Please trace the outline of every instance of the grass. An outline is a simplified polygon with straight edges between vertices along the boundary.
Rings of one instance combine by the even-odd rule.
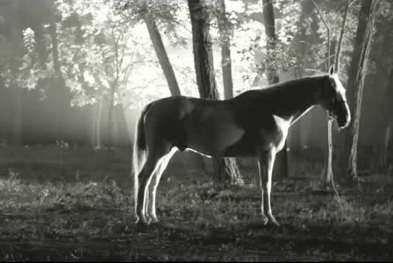
[[[246,186],[220,190],[213,188],[208,175],[194,169],[185,169],[178,165],[171,165],[165,174],[158,190],[157,215],[164,223],[140,229],[134,225],[134,203],[132,181],[129,175],[129,155],[121,151],[109,153],[77,149],[63,152],[63,162],[48,168],[48,163],[55,163],[58,150],[42,148],[37,149],[26,149],[18,155],[16,149],[12,158],[0,161],[0,217],[0,261],[151,261],[282,261],[324,261],[328,260],[339,261],[381,261],[392,260],[393,226],[393,179],[385,176],[368,176],[360,187],[339,186],[341,206],[336,196],[316,194],[320,186],[317,174],[319,165],[293,159],[291,173],[296,176],[286,180],[274,183],[272,198],[273,211],[282,226],[278,228],[262,226],[260,220],[260,191],[255,182],[255,170],[243,169]],[[7,154],[0,151],[0,156]]]

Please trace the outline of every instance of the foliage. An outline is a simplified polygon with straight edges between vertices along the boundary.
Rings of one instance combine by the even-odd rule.
[[[192,58],[191,31],[187,3],[172,0],[163,2],[151,1],[63,1],[57,0],[54,7],[61,73],[67,85],[74,93],[73,105],[94,104],[103,97],[110,101],[114,90],[114,104],[122,102],[126,105],[137,107],[143,105],[148,101],[169,95],[165,80],[151,44],[143,21],[146,16],[153,17],[163,38],[183,94],[197,96],[194,66],[190,62]],[[262,8],[260,1],[226,1],[229,26],[226,33],[231,37],[232,51],[232,60],[235,95],[255,85],[255,80],[264,76],[267,67],[265,34],[261,18]],[[300,2],[292,0],[275,1],[276,24],[278,40],[275,51],[269,54],[275,58],[273,62],[280,71],[295,71],[296,59],[293,41],[300,28],[293,21],[299,20]],[[46,67],[39,66],[37,55],[37,47],[32,30],[26,28],[24,40],[23,71],[24,81],[20,86],[35,87],[40,79],[47,78],[54,75],[52,55],[47,56]],[[216,80],[222,88],[222,75],[218,57],[220,41],[216,16],[221,15],[213,2],[209,2],[208,11],[211,18],[211,32],[215,57]],[[46,50],[51,53],[50,25],[45,25],[44,31]],[[317,53],[323,50],[317,42],[310,57],[318,56],[323,58],[323,54]]]
[[[58,8],[62,17],[62,22],[59,29],[59,47],[61,54],[61,70],[68,86],[78,94],[74,103],[78,105],[89,103],[95,103],[101,96],[109,100],[114,99],[114,104],[120,103],[127,95],[140,102],[139,93],[134,91],[129,85],[136,73],[141,70],[145,71],[152,67],[149,62],[153,56],[146,35],[138,33],[142,30],[140,25],[131,26],[124,22],[111,6],[100,1],[96,2],[79,1],[71,4],[67,1],[58,1]],[[138,85],[138,81],[133,81],[133,87]]]
[[[349,65],[353,48],[353,41],[355,37],[357,25],[357,16],[359,9],[359,5],[356,3],[351,3],[353,4],[349,7],[344,35],[341,49],[340,66],[339,72],[343,83],[346,83],[347,79],[347,74],[346,69]],[[330,29],[330,45],[332,46],[334,41],[338,41],[341,29],[341,25],[343,17],[346,1],[342,0],[343,1],[331,2],[318,2],[318,5],[321,10],[322,14],[325,18]],[[323,71],[327,71],[327,30],[323,23],[322,19],[318,18],[318,31],[320,41],[314,44],[313,47],[314,52],[310,56],[315,57],[316,61],[314,65],[315,69]],[[331,57],[334,58],[336,49],[331,52]]]

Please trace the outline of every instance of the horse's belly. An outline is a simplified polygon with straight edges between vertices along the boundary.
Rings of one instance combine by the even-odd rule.
[[[230,147],[235,144],[239,142],[243,136],[245,132],[244,130],[234,125],[225,124],[212,127],[201,127],[193,129],[193,132],[189,131],[187,135],[187,147],[205,155],[212,156],[217,156],[221,155]]]
[[[252,157],[256,156],[255,145],[255,140],[251,135],[247,134],[245,134],[241,139],[234,144],[226,148],[221,154],[222,157]]]

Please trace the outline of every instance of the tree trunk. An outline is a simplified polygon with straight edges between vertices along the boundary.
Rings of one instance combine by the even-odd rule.
[[[43,27],[41,24],[37,23],[35,23],[33,28],[35,35],[34,33],[34,38],[36,42],[36,49],[38,56],[39,63],[41,68],[44,69],[46,68],[46,58],[47,60],[46,49],[44,39]]]
[[[225,0],[218,0],[218,7],[219,13],[217,17],[220,37],[221,53],[221,62],[223,78],[224,92],[224,98],[229,99],[233,98],[233,80],[232,75],[231,52],[230,48],[231,44],[230,38],[231,30],[231,26],[226,15]]]
[[[327,142],[327,147],[325,155],[325,166],[324,170],[322,174],[322,178],[325,188],[333,182],[333,171],[332,167],[333,159],[333,142],[332,125],[332,121],[328,121],[327,130],[327,135],[328,139]],[[339,72],[339,62],[340,56],[343,37],[345,32],[345,28],[347,17],[350,2],[347,0],[342,23],[340,35],[338,43],[333,40],[332,47],[334,53],[337,44],[337,51],[334,57],[335,66],[335,70]],[[328,58],[331,59],[333,58]],[[329,63],[332,64],[334,63]]]
[[[332,125],[332,121],[328,120],[327,127],[327,141],[325,147],[325,152],[324,169],[322,173],[322,179],[323,183],[326,188],[333,182],[333,166],[332,168],[333,160],[333,142]],[[334,62],[334,57],[329,54],[334,54],[335,48],[336,50],[337,41],[333,40],[329,46],[330,50],[330,52],[328,52],[328,57],[329,61],[327,69],[328,71],[330,67]]]
[[[194,61],[195,65],[197,82],[200,95],[203,98],[218,100],[219,96],[216,85],[213,62],[213,55],[210,36],[209,33],[209,19],[207,13],[204,9],[203,5],[200,0],[188,0],[188,4],[190,13],[192,29]],[[227,158],[213,158],[214,178],[215,185],[225,186],[229,184],[242,184],[243,182],[236,164],[231,160]]]
[[[223,78],[224,94],[224,99],[229,99],[233,98],[233,80],[232,75],[231,52],[231,40],[230,42],[231,27],[230,22],[227,17],[226,14],[225,0],[218,0],[218,7],[219,13],[217,18],[219,30],[221,46],[221,62]],[[229,163],[228,164],[231,168],[233,165],[233,173],[239,173],[235,177],[240,179],[241,176],[237,168],[237,163],[235,158],[227,158]],[[223,174],[231,172],[229,171],[227,172],[220,172],[217,174]],[[218,181],[222,181],[220,178]],[[223,166],[224,168],[227,166]]]
[[[115,87],[112,86],[111,88],[111,92],[110,96],[108,100],[108,116],[107,131],[107,135],[108,147],[114,146],[114,138],[113,133],[114,123],[113,119],[114,115],[114,111],[115,105],[114,106],[115,94]]]
[[[343,38],[345,31],[345,27],[347,19],[348,12],[350,3],[350,0],[347,0],[342,23],[340,34],[337,46],[337,49],[335,57],[335,68],[337,72],[340,72],[339,67],[340,64],[341,50]]]
[[[102,112],[104,101],[104,96],[102,96],[98,104],[99,105],[96,105],[95,121],[93,125],[93,149],[98,149],[99,151],[102,147],[101,140],[101,126]]]
[[[393,122],[391,119],[391,114],[393,111],[393,105],[392,101],[393,97],[393,66],[390,71],[389,78],[386,86],[385,109],[385,115],[386,127],[384,132],[383,141],[380,157],[380,161],[379,166],[380,166],[380,170],[385,171],[389,168],[388,157],[390,145],[392,129],[393,129]]]
[[[176,96],[181,95],[180,89],[172,66],[169,59],[164,45],[161,36],[154,19],[151,14],[147,14],[144,19],[148,30],[151,41],[155,50],[161,67],[163,71],[169,87],[172,96]]]
[[[306,21],[309,17],[312,11],[312,1],[303,1],[301,4],[301,12],[298,23],[299,30],[299,34],[295,36],[295,42],[294,40],[295,47],[298,52],[296,52],[297,56],[297,69],[296,73],[297,77],[302,77],[306,76],[307,54],[308,46],[310,43],[309,39],[307,39],[307,26]],[[302,123],[302,117],[293,125],[290,131],[291,139],[291,152],[298,154],[300,154],[303,148],[301,143]]]
[[[12,1],[11,6],[12,18],[14,19],[13,24],[11,30],[11,36],[12,42],[14,46],[12,50],[12,59],[10,65],[11,71],[13,76],[12,85],[12,92],[14,95],[13,120],[14,120],[11,137],[12,146],[13,145],[19,146],[23,144],[22,125],[22,102],[21,104],[22,96],[22,90],[17,83],[15,79],[19,73],[19,67],[22,61],[22,49],[21,45],[22,41],[22,32],[21,27],[19,22],[20,18],[19,13],[20,1]]]
[[[349,128],[343,133],[343,146],[340,166],[339,168],[341,179],[356,180],[358,179],[357,165],[357,153],[358,139],[362,97],[364,83],[364,79],[366,72],[366,68],[369,51],[370,51],[371,35],[373,28],[373,19],[377,4],[380,0],[362,0],[359,16],[359,21],[355,39],[354,48],[349,73],[347,87],[347,96],[352,115],[352,122]]]
[[[59,58],[58,48],[57,31],[55,17],[55,10],[54,6],[52,7],[50,18],[50,32],[52,44],[52,49],[53,63],[54,69],[59,78],[61,74]]]
[[[50,22],[50,34],[52,46],[52,52],[53,66],[55,71],[55,75],[53,76],[49,93],[48,97],[50,108],[52,112],[54,118],[52,121],[52,131],[56,141],[58,140],[63,141],[67,139],[68,131],[73,129],[71,124],[69,123],[69,119],[67,113],[69,109],[69,105],[71,98],[60,69],[59,53],[57,28],[55,15],[56,9],[53,2],[51,7]]]
[[[126,120],[125,111],[123,108],[123,105],[124,104],[120,103],[115,106],[116,120],[117,125],[118,129],[118,137],[119,139],[118,144],[123,146],[128,147],[131,145],[131,139]]]
[[[275,63],[275,59],[273,54],[276,47],[277,38],[275,31],[275,20],[272,0],[263,0],[263,10],[264,22],[267,39],[267,73],[268,83],[270,84],[279,83],[279,76],[276,68],[274,64]],[[287,144],[286,140],[284,147],[277,155],[274,168],[273,173],[274,178],[279,179],[288,178],[288,167]]]
[[[380,73],[381,72],[385,73],[387,77],[387,82],[384,88],[381,109],[383,125],[379,134],[377,135],[379,139],[378,147],[375,147],[378,152],[375,152],[374,157],[374,163],[373,167],[376,168],[377,172],[387,174],[389,167],[389,149],[391,146],[391,134],[393,126],[393,119],[391,118],[393,110],[393,67],[388,71],[393,62],[393,49],[391,44],[393,40],[393,35],[391,32],[391,27],[392,17],[386,16],[388,17],[382,16],[381,19],[376,20],[375,25],[375,39],[380,38],[382,39],[382,44],[378,50],[378,54],[374,58],[374,62],[376,65],[376,72]],[[388,5],[390,13],[393,11],[393,5]]]

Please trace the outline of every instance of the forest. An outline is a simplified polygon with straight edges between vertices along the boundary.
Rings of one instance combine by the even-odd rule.
[[[79,0],[0,0],[0,261],[249,261],[393,261],[393,135],[393,0]],[[208,158],[191,151],[178,151],[170,161],[157,190],[157,214],[161,222],[142,227],[136,224],[133,151],[137,122],[146,105],[161,98],[181,96],[218,100],[230,100],[248,91],[263,89],[282,82],[328,74],[333,68],[344,88],[351,119],[349,127],[340,129],[321,107],[314,107],[290,127],[283,148],[275,157],[271,189],[272,209],[280,225],[263,224],[261,216],[262,169],[254,157]]]

